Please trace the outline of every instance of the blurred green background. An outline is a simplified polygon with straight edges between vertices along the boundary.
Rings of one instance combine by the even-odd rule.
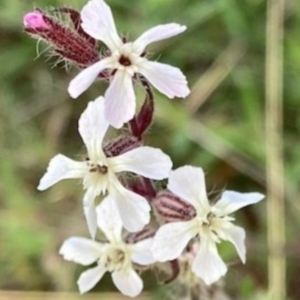
[[[208,191],[219,191],[225,188],[243,192],[258,191],[265,193],[265,103],[264,88],[266,2],[261,0],[109,0],[120,32],[134,39],[146,29],[160,23],[175,22],[187,25],[189,30],[179,36],[153,45],[149,49],[154,59],[180,67],[187,76],[192,92],[188,99],[169,100],[156,92],[156,112],[154,124],[146,138],[147,145],[159,147],[171,156],[176,167],[186,164],[202,166],[207,173]],[[97,82],[77,100],[71,99],[67,93],[68,83],[78,71],[74,68],[67,73],[63,67],[54,68],[55,58],[50,58],[43,44],[39,44],[23,32],[22,16],[36,7],[44,9],[50,6],[69,6],[79,9],[84,5],[85,0],[0,0],[0,139],[1,143],[0,178],[0,290],[76,290],[76,278],[82,269],[74,264],[63,261],[57,252],[64,239],[73,235],[88,235],[82,212],[82,190],[80,182],[65,181],[44,192],[37,192],[36,187],[51,157],[60,152],[74,158],[80,158],[84,153],[84,148],[77,131],[77,121],[88,100],[92,100],[106,89],[106,83]],[[300,92],[300,1],[289,0],[286,8],[284,64],[284,142],[287,219],[288,292],[290,299],[300,299],[300,288],[298,276],[300,269],[299,203],[300,153],[299,148],[300,108],[299,104]],[[259,299],[254,294],[267,288],[266,210],[264,202],[253,207],[247,208],[236,214],[237,222],[247,230],[247,265],[241,265],[233,248],[226,244],[221,247],[222,256],[230,266],[225,282],[225,290],[231,295],[240,295],[242,299]],[[103,283],[97,290],[107,290]]]

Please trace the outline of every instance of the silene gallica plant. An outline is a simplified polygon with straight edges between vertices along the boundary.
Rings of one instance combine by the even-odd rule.
[[[209,200],[206,190],[204,173],[200,166],[182,166],[172,171],[172,159],[160,149],[143,145],[144,136],[152,124],[155,104],[152,86],[169,98],[186,98],[190,92],[186,78],[182,72],[176,67],[147,59],[147,45],[183,33],[187,27],[174,23],[159,25],[149,29],[132,42],[118,34],[110,7],[102,0],[91,0],[79,11],[64,7],[53,9],[52,13],[36,9],[23,17],[25,32],[49,45],[55,54],[79,69],[78,75],[69,83],[68,92],[72,98],[77,98],[98,79],[109,83],[105,94],[88,103],[78,122],[78,131],[86,148],[87,154],[85,161],[76,161],[62,154],[58,154],[51,159],[46,172],[39,182],[38,189],[42,191],[64,179],[80,179],[83,186],[83,211],[90,237],[71,237],[64,241],[58,252],[67,260],[86,266],[97,263],[82,273],[77,282],[80,293],[88,292],[98,283],[106,272],[111,273],[112,281],[120,292],[131,297],[139,295],[143,289],[143,282],[139,274],[146,270],[165,270],[167,265],[171,273],[166,282],[177,280],[192,291],[193,299],[200,299],[205,290],[218,282],[227,273],[227,266],[220,256],[217,247],[224,240],[233,244],[242,262],[246,262],[245,230],[234,224],[233,212],[262,200],[265,196],[257,192],[244,193],[225,190],[217,199]],[[141,85],[145,93],[145,101],[137,112],[135,87]],[[125,135],[123,130],[119,136],[111,140],[106,140],[105,135],[110,126],[116,129],[127,128]],[[105,239],[97,240],[98,229],[104,234]],[[169,180],[165,189],[159,180]],[[66,17],[70,21],[64,23]]]

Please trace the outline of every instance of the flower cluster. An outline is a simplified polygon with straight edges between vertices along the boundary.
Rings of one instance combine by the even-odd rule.
[[[106,272],[110,272],[115,285],[124,295],[135,297],[142,291],[143,283],[138,273],[148,268],[157,267],[162,263],[169,262],[173,268],[172,280],[178,275],[176,261],[187,255],[192,246],[194,253],[190,259],[191,271],[207,285],[217,282],[227,271],[227,266],[218,254],[217,245],[223,240],[231,242],[244,264],[246,254],[244,229],[233,224],[234,219],[230,214],[245,206],[259,202],[264,196],[258,193],[240,193],[226,190],[215,204],[210,203],[207,195],[203,170],[199,167],[185,166],[172,170],[172,162],[169,156],[159,149],[143,145],[143,135],[151,125],[154,109],[154,97],[151,86],[170,98],[185,98],[190,92],[185,77],[179,69],[162,63],[147,60],[146,48],[151,43],[175,36],[185,31],[186,27],[175,23],[160,25],[149,29],[133,42],[129,42],[118,34],[110,7],[102,0],[90,0],[80,12],[67,8],[59,8],[54,12],[68,16],[71,22],[67,25],[59,19],[40,10],[36,10],[24,16],[25,31],[34,37],[44,40],[52,47],[54,52],[81,69],[80,73],[71,81],[68,90],[71,97],[77,98],[97,79],[103,79],[110,83],[104,96],[100,96],[95,100],[89,102],[78,123],[78,131],[86,147],[87,155],[85,161],[75,161],[61,154],[51,159],[47,171],[40,181],[38,189],[42,191],[64,179],[81,179],[85,192],[83,198],[83,209],[91,239],[72,237],[66,240],[60,249],[60,253],[66,259],[86,266],[94,263],[98,264],[82,273],[77,282],[80,292],[84,293],[93,288]],[[128,128],[127,135],[122,134],[113,140],[104,141],[106,133],[110,126],[120,130],[125,124]],[[146,98],[140,110],[136,111],[135,85],[141,85],[145,90]],[[96,241],[98,228],[105,236],[105,241]],[[168,179],[167,189],[163,189],[156,181]],[[107,47],[99,53],[99,41]],[[102,198],[100,204],[96,206],[95,198]],[[151,208],[154,212],[154,218],[151,223]]]

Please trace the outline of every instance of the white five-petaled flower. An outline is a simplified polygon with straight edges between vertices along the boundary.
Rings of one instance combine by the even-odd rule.
[[[200,245],[199,250],[192,264],[192,271],[208,285],[216,281],[227,272],[227,267],[219,255],[216,244],[224,240],[231,242],[235,247],[242,262],[245,263],[245,259],[246,251],[244,243],[245,239],[245,233],[244,229],[233,224],[234,218],[228,215],[245,206],[259,202],[264,198],[264,195],[257,193],[240,193],[232,191],[225,191],[218,202],[211,206],[207,198],[203,169],[189,166],[185,166],[172,171],[169,178],[168,189],[173,193],[192,205],[196,210],[196,216],[192,219],[188,221],[176,222],[166,224],[160,227],[155,236],[152,248],[153,254],[156,259],[161,262],[174,259],[179,257],[190,240],[197,236],[200,238]]]
[[[45,190],[59,181],[64,179],[77,178],[83,178],[83,185],[86,190],[83,201],[85,214],[91,236],[95,237],[97,226],[94,200],[96,196],[108,192],[115,202],[124,226],[129,231],[133,232],[138,231],[150,221],[150,206],[145,198],[124,188],[118,179],[117,174],[121,172],[131,172],[148,178],[160,180],[167,177],[172,167],[172,162],[168,156],[158,149],[146,146],[139,147],[114,157],[106,157],[102,147],[102,142],[109,125],[104,117],[104,99],[100,97],[94,101],[89,102],[88,106],[81,116],[79,122],[79,132],[86,146],[88,154],[88,161],[78,162],[73,160],[61,154],[56,155],[50,162],[46,173],[42,178],[38,187],[39,190]]]
[[[122,236],[122,221],[116,211],[114,202],[109,195],[97,208],[98,225],[105,235],[108,241],[100,243],[89,239],[78,237],[72,237],[66,240],[60,249],[59,253],[64,256],[64,259],[78,263],[85,266],[97,262],[97,266],[82,273],[77,282],[81,294],[86,292],[93,288],[106,272],[111,272],[112,279],[116,287],[124,294],[128,296],[135,297],[142,291],[143,283],[140,277],[133,267],[133,263],[141,265],[152,265],[155,261],[151,253],[150,248],[153,238],[148,238],[133,244],[128,244],[123,241]]]
[[[135,74],[140,74],[147,78],[147,80],[161,92],[170,98],[179,97],[185,98],[190,93],[187,83],[186,78],[178,68],[164,64],[147,60],[143,55],[144,50],[150,43],[162,40],[182,33],[187,27],[174,23],[156,26],[148,30],[133,42],[123,42],[119,36],[116,29],[112,13],[109,6],[102,0],[90,0],[83,8],[81,12],[82,26],[83,30],[92,37],[105,43],[111,52],[110,56],[103,59],[87,68],[71,81],[68,90],[72,97],[76,98],[86,90],[103,70],[108,69],[114,70],[113,78],[108,89],[105,94],[105,116],[109,124],[117,128],[121,128],[123,124],[133,118],[135,112],[136,102],[132,79]]]

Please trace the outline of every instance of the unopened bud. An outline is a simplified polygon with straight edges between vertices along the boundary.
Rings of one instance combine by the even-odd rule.
[[[144,197],[145,198],[150,202],[156,197],[157,192],[153,183],[151,179],[145,178],[140,176],[138,177],[130,177],[126,178],[126,181],[124,181],[124,185],[130,190]]]
[[[146,92],[146,97],[143,105],[138,113],[129,123],[129,128],[132,134],[132,135],[136,136],[139,140],[141,140],[144,134],[148,129],[150,126],[152,122],[154,110],[154,97],[148,82],[144,78],[140,78],[141,82]]]
[[[166,222],[185,221],[190,220],[196,216],[196,211],[194,207],[180,198],[168,191],[163,191],[158,193],[157,197],[153,201],[153,205],[157,214],[162,220]]]
[[[128,151],[138,147],[141,146],[141,142],[135,137],[133,136],[128,135],[124,136],[121,136],[116,139],[109,142],[104,148],[104,153],[109,157],[117,156]]]
[[[34,30],[45,30],[50,29],[50,27],[44,20],[43,14],[38,11],[34,11],[26,14],[23,19],[23,23],[26,28]]]
[[[130,244],[136,243],[145,239],[147,239],[154,236],[155,234],[155,229],[150,227],[150,225],[148,225],[142,230],[138,232],[134,233],[128,233],[126,237],[125,236],[125,241]]]
[[[80,14],[73,11],[56,9],[53,13],[68,14],[73,23],[64,24],[63,21],[56,17],[51,16],[42,11],[37,9],[38,10],[28,13],[24,16],[23,21],[25,29],[23,30],[35,38],[41,39],[51,46],[55,54],[59,55],[65,59],[76,64],[79,68],[84,68],[89,66],[100,60],[100,57],[96,47],[96,43],[94,39],[83,32],[80,22]],[[104,77],[104,74],[99,74],[99,77]],[[76,15],[79,19],[79,20],[74,20]]]

